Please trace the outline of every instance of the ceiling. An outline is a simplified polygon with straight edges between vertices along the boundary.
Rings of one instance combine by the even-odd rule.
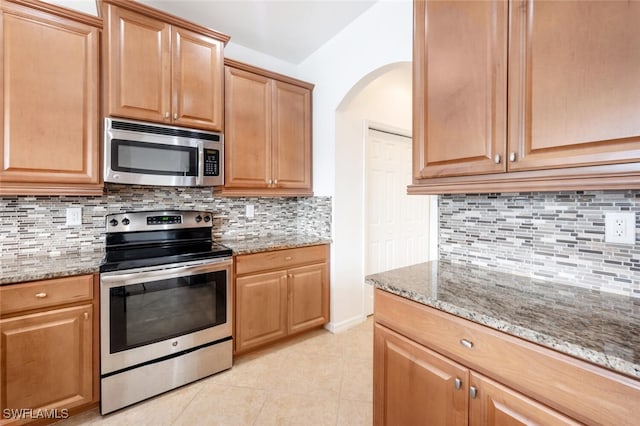
[[[300,63],[374,4],[378,0],[139,0],[140,2],[191,21],[208,27],[231,36],[231,42],[269,55],[294,64]]]

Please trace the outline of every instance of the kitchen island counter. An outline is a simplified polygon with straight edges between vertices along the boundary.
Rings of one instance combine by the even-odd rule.
[[[635,378],[640,380],[640,299],[522,277],[474,266],[433,261],[368,276],[365,280],[377,288],[555,350]]]

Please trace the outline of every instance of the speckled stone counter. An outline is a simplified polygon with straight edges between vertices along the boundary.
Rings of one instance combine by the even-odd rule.
[[[467,265],[460,265],[441,262],[429,262],[368,276],[366,280],[377,288],[490,327],[593,363],[640,379],[640,299],[536,280]]]
[[[16,283],[29,281],[64,277],[69,276],[95,273],[99,272],[99,267],[104,256],[104,251],[93,251],[89,252],[77,252],[64,254],[60,256],[50,257],[26,257],[4,258],[0,259],[0,285]]]
[[[232,249],[235,255],[249,254],[273,250],[285,249],[309,246],[323,244],[331,244],[331,239],[307,235],[279,235],[275,236],[245,239],[224,239],[218,240],[218,242]]]
[[[104,254],[102,250],[92,252],[75,252],[53,257],[26,257],[4,258],[0,260],[0,285],[45,279],[58,278],[69,276],[99,272],[99,267],[103,260]],[[246,239],[225,239],[217,241],[234,250],[234,254],[247,254],[282,249],[292,248],[331,243],[330,239],[306,235],[288,235]]]

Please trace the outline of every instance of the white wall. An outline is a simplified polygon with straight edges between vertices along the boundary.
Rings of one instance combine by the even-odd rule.
[[[97,6],[95,0],[43,0],[43,1],[66,8],[73,9],[92,15],[97,16]]]
[[[390,63],[412,61],[412,33],[413,23],[412,2],[407,0],[391,1],[382,0],[374,5],[348,26],[299,65],[299,77],[315,84],[313,103],[313,133],[314,191],[316,195],[333,195],[335,184],[335,168],[334,164],[335,152],[335,112],[341,102],[354,85],[371,72]]]
[[[360,138],[358,143],[352,144],[336,138],[336,125],[350,121],[349,117],[335,115],[343,100],[348,103],[353,88],[352,96],[377,77],[391,64],[412,61],[412,1],[380,1],[313,54],[299,66],[298,77],[316,84],[313,99],[313,155],[314,191],[316,195],[333,195],[333,240],[331,262],[331,320],[327,328],[333,331],[339,331],[364,319],[362,282],[364,271],[364,261],[362,204],[354,210],[354,202],[361,199],[363,176],[363,155],[361,140],[363,134],[362,129],[355,129],[347,124],[344,130],[346,138]],[[411,112],[403,113],[401,107],[383,103],[379,109],[368,114],[367,119],[410,130]],[[371,100],[362,98],[353,101],[362,105],[370,104]],[[387,85],[383,82],[378,82],[377,86],[382,87]],[[386,98],[389,93],[374,95]],[[409,99],[408,108],[412,105]]]
[[[366,86],[356,85],[339,107],[335,114],[335,185],[333,202],[332,289],[332,317],[328,329],[339,331],[363,320],[366,314],[364,306],[365,226],[365,170],[365,141],[368,125],[375,125],[407,134],[411,134],[412,115],[412,90],[411,65],[408,61],[384,67],[374,72],[381,75],[371,82],[369,76],[365,77]]]
[[[257,51],[235,43],[231,40],[225,47],[225,57],[276,72],[296,78],[298,74],[298,70],[296,65],[291,63]]]

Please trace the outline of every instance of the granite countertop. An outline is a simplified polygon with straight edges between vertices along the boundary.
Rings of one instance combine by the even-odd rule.
[[[45,256],[2,258],[0,262],[0,285],[17,283],[38,280],[85,274],[97,273],[104,256],[104,251],[92,251],[88,252],[80,252],[66,253],[59,256]],[[261,252],[265,251],[332,243],[329,239],[306,235],[290,235],[286,236],[277,236],[243,239],[225,239],[216,241],[232,249],[235,255]]]
[[[88,252],[80,252],[66,253],[59,256],[44,256],[3,258],[0,263],[0,285],[16,283],[37,280],[56,278],[75,275],[90,274],[99,272],[99,267],[104,256],[104,251],[90,251]]]
[[[239,255],[255,253],[274,250],[302,247],[323,244],[330,244],[332,239],[309,235],[295,234],[297,235],[282,235],[263,237],[258,237],[243,239],[223,239],[216,241],[232,249],[235,255]]]
[[[368,276],[365,280],[377,288],[553,349],[636,378],[640,380],[640,299],[565,285],[551,283],[469,265],[462,265],[433,261]]]

